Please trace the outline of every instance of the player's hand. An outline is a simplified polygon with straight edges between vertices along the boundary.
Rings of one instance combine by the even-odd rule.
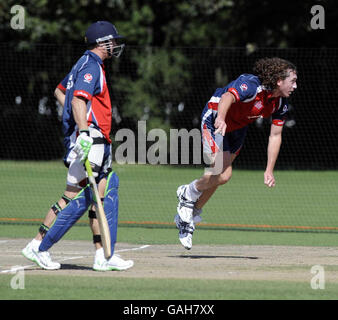
[[[214,126],[217,130],[216,129],[214,133],[216,134],[220,133],[223,137],[225,134],[227,125],[226,124],[224,120],[225,119],[223,119],[219,117],[218,117],[215,119]]]
[[[275,185],[275,180],[274,175],[270,172],[265,171],[264,176],[264,181],[265,185],[267,185],[269,187],[274,187]]]
[[[77,139],[73,151],[78,154],[78,159],[82,162],[84,162],[87,158],[90,150],[93,143],[93,139],[91,138],[87,132],[81,132]]]

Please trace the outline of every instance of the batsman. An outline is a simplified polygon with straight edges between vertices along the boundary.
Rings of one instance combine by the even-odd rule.
[[[52,270],[61,268],[60,263],[53,261],[48,251],[53,245],[59,241],[62,237],[88,209],[90,224],[93,234],[93,242],[96,248],[93,269],[97,271],[124,270],[131,268],[134,264],[132,260],[124,260],[113,252],[116,242],[118,219],[118,197],[119,177],[111,170],[112,161],[111,140],[110,136],[112,113],[111,103],[105,75],[104,60],[120,56],[124,48],[124,44],[118,43],[122,37],[118,32],[114,25],[106,21],[98,21],[89,26],[85,34],[85,40],[88,46],[82,57],[75,64],[67,75],[55,90],[55,96],[63,107],[63,122],[64,144],[66,151],[64,163],[68,169],[66,185],[66,189],[60,200],[53,205],[47,214],[35,238],[22,250],[22,254],[28,259],[34,262],[43,269]],[[107,220],[110,235],[111,257],[105,257],[102,245],[102,239],[95,209],[96,200],[88,183],[88,176],[84,164],[88,158]]]

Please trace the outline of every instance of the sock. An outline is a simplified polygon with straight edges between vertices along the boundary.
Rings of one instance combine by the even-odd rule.
[[[101,249],[97,249],[95,254],[95,258],[104,258],[104,252],[103,248],[99,248]]]
[[[33,239],[31,242],[31,243],[33,247],[33,248],[37,250],[39,247],[41,243],[41,241],[39,240]]]
[[[202,192],[198,191],[195,185],[195,183],[198,181],[196,180],[195,180],[189,184],[187,189],[186,190],[186,197],[190,200],[194,202],[196,202],[200,196],[201,196]]]

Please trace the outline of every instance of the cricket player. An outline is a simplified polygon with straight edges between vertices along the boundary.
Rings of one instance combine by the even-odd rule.
[[[192,246],[192,236],[195,229],[195,223],[201,221],[200,215],[204,206],[219,186],[228,183],[232,175],[232,163],[238,155],[243,145],[248,125],[258,118],[272,118],[269,140],[267,148],[267,163],[264,175],[264,183],[269,187],[274,187],[276,182],[273,172],[282,141],[282,132],[284,123],[288,113],[288,104],[287,99],[297,87],[297,69],[291,62],[276,57],[261,59],[256,62],[254,68],[254,74],[243,74],[223,88],[218,88],[203,109],[201,123],[204,155],[211,159],[211,168],[205,172],[201,178],[193,181],[189,184],[178,187],[177,192],[178,201],[177,214],[174,220],[179,231],[179,240],[184,247],[189,250]]]
[[[89,26],[85,34],[85,38],[88,48],[55,90],[55,97],[64,106],[62,119],[63,123],[64,143],[66,150],[64,162],[68,170],[65,192],[61,199],[52,206],[39,230],[37,236],[22,250],[22,254],[42,268],[50,270],[58,269],[62,266],[57,262],[52,261],[48,249],[60,239],[89,208],[89,218],[96,250],[93,269],[98,271],[125,270],[133,266],[133,261],[129,260],[125,261],[114,253],[117,232],[118,214],[118,194],[119,180],[117,175],[111,169],[112,160],[110,135],[112,113],[109,92],[107,86],[103,61],[113,56],[119,58],[124,48],[124,44],[117,43],[122,36],[118,34],[114,25],[106,21],[99,21]],[[110,231],[112,255],[107,261],[104,256],[99,227],[93,204],[93,197],[87,179],[84,163],[88,156],[105,210]]]

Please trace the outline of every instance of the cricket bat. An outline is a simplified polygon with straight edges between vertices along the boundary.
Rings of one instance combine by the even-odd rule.
[[[88,158],[87,158],[85,162],[85,166],[88,174],[89,183],[90,183],[94,196],[96,200],[96,214],[99,225],[101,236],[102,244],[104,252],[105,258],[109,259],[111,255],[111,243],[110,232],[107,220],[98,190],[98,188],[94,177],[92,171]]]

